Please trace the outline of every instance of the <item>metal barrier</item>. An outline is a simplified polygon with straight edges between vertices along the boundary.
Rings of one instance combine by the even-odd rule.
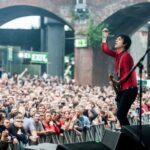
[[[101,141],[105,130],[105,126],[103,122],[102,124],[96,125],[94,125],[89,128],[84,128],[82,132],[75,129],[73,130],[69,130],[62,132],[64,133],[58,134],[54,134],[44,135],[40,137],[38,143],[47,143],[62,144],[66,144],[80,142],[97,141]],[[14,146],[13,144],[9,144],[8,150],[24,150],[24,145],[20,144]],[[150,114],[145,114],[143,115],[142,116],[142,124],[150,124]],[[139,120],[136,116],[135,118],[129,118],[130,123],[133,125],[137,125],[139,124]],[[113,130],[117,129],[115,127],[115,122],[110,122],[111,126],[111,129]]]
[[[101,141],[102,137],[104,133],[105,128],[103,123],[101,124],[92,126],[89,128],[84,128],[82,132],[75,129],[71,130],[64,131],[63,133],[59,134],[52,134],[40,136],[39,141],[38,139],[38,143],[47,143],[62,144],[66,144],[78,142],[96,141]],[[20,143],[21,144],[13,145],[12,143],[10,144],[9,145],[8,150],[24,150],[24,148],[25,146]]]
[[[142,114],[142,121],[141,119],[143,126],[145,124],[149,124],[150,126],[150,114],[149,113],[146,113]],[[139,117],[134,117],[130,118],[131,117],[128,118],[131,125],[139,125],[140,122]]]
[[[15,144],[15,145],[11,143],[9,143],[8,148],[7,150],[24,150],[25,149],[25,145],[21,144],[23,143]]]
[[[149,113],[145,113],[142,117],[143,124],[150,124],[150,114]]]
[[[71,130],[64,131],[63,134],[57,135],[57,140],[54,142],[52,143],[66,144],[78,142],[96,141],[101,141],[104,131],[105,128],[103,123],[101,124],[92,126],[89,128],[84,128],[82,132],[75,129]],[[53,139],[53,137],[55,135],[51,135]]]
[[[128,119],[131,125],[139,125],[140,123],[139,116],[136,116],[132,117],[128,116]],[[150,113],[145,113],[143,114],[142,115],[142,124],[144,125],[145,124],[150,125]],[[112,121],[109,121],[111,131],[112,130],[117,130],[116,127],[116,122]]]

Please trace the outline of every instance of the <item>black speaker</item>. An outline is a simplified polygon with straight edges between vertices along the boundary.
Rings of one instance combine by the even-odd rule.
[[[92,142],[80,142],[82,143],[67,144],[62,145],[58,145],[57,150],[110,150],[110,148],[109,148],[102,143]]]
[[[142,124],[141,129],[139,125],[135,125],[131,126],[124,126],[121,131],[121,132],[129,137],[130,138],[135,140],[133,141],[137,141],[141,145],[142,149],[146,150],[150,150],[150,125],[143,125]]]
[[[109,147],[112,150],[150,150],[150,146],[149,142],[150,136],[150,125],[142,125],[141,131],[138,125],[134,125],[132,126],[126,126],[122,127],[121,131],[119,132],[112,131],[110,130],[106,130],[102,139],[102,143]]]
[[[103,136],[102,141],[102,143],[106,145],[112,150],[116,150],[117,145],[121,135],[121,132],[111,131],[113,130],[107,129],[106,129]]]

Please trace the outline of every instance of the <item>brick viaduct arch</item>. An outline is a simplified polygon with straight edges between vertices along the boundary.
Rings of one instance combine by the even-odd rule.
[[[0,16],[1,20],[0,21],[0,25],[5,24],[5,23],[17,18],[25,16],[31,16],[35,15],[43,17],[46,17],[53,18],[63,23],[63,24],[67,24],[68,25],[73,29],[71,25],[65,20],[56,14],[47,10],[36,6],[24,5],[18,5],[14,6],[11,6],[3,8],[0,9]]]
[[[43,2],[43,0],[15,0],[11,1],[9,0],[2,0],[0,3],[0,9],[9,8],[7,7],[26,6],[35,7],[52,13],[52,16],[56,16],[68,24],[72,24],[72,12],[74,11],[75,5],[75,0],[47,0]],[[87,6],[89,10],[91,17],[93,17],[96,22],[101,22],[119,10],[127,7],[138,3],[149,2],[149,0],[112,0],[100,0],[102,1],[96,0],[92,1],[90,0],[86,0],[87,2]],[[7,13],[5,17],[8,15]]]
[[[63,75],[63,69],[65,45],[65,36],[64,25],[68,25],[73,31],[73,28],[62,16],[57,12],[59,12],[59,8],[57,4],[50,3],[50,1],[46,1],[46,3],[43,3],[43,1],[14,1],[14,3],[13,4],[8,1],[2,1],[0,4],[0,25],[6,24],[5,23],[17,18],[27,16],[37,16],[46,17],[48,18],[48,22],[45,26],[44,23],[44,19],[42,25],[44,26],[41,26],[41,46],[42,44],[41,50],[45,50],[48,51],[48,63],[46,68],[47,68],[47,73],[53,75],[53,76],[57,75],[62,77]],[[44,67],[40,68],[43,69],[43,68]],[[57,44],[60,43],[59,45]],[[54,55],[55,57],[52,56]]]
[[[140,3],[124,8],[119,10],[104,20],[103,22],[110,25],[110,27],[112,30],[114,34],[124,33],[127,34],[131,35],[135,32],[142,26],[148,22],[150,18],[149,9],[150,11],[150,2],[143,2],[145,3]]]

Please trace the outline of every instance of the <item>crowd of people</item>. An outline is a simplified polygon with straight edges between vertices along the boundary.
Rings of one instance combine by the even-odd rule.
[[[0,149],[6,147],[8,142],[11,141],[14,145],[20,142],[24,144],[31,143],[37,143],[38,139],[40,136],[54,133],[58,134],[62,134],[66,130],[75,130],[79,132],[83,132],[84,128],[89,128],[93,125],[104,123],[106,128],[111,128],[112,121],[118,129],[119,125],[116,115],[116,110],[115,93],[111,85],[102,87],[94,86],[94,87],[87,85],[85,86],[77,85],[74,80],[66,81],[57,77],[51,77],[46,75],[38,77],[38,76],[31,77],[30,75],[26,74],[27,68],[23,73],[19,75],[15,74],[10,78],[5,72],[2,76],[0,80]],[[142,113],[150,113],[150,94],[149,90],[143,91]],[[139,106],[139,97],[137,97],[129,112],[129,116],[132,118],[138,118]]]

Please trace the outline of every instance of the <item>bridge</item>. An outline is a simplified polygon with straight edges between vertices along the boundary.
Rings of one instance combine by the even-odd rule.
[[[73,17],[72,15],[75,8],[76,1],[74,0],[54,0],[56,1],[51,0],[47,0],[43,2],[43,0],[11,0],[13,1],[7,0],[1,0],[0,2],[1,16],[5,14],[2,18],[0,22],[2,24],[18,17],[26,16],[31,15],[39,15],[50,16],[54,18],[56,18],[62,21],[67,24],[73,25],[72,19]],[[103,21],[115,13],[120,10],[128,7],[133,6],[136,4],[140,4],[140,8],[141,7],[149,2],[149,0],[112,0],[100,0],[102,1],[96,0],[92,1],[88,0],[86,0],[88,10],[90,11],[90,16],[93,17],[96,22],[99,23]],[[134,6],[130,8],[134,9]]]
[[[49,60],[51,60],[51,64],[48,64],[48,72],[49,74],[62,76],[63,72],[63,57],[65,49],[65,40],[64,25],[68,25],[75,34],[82,28],[87,25],[87,21],[85,24],[82,24],[80,18],[77,20],[74,19],[74,11],[76,4],[75,0],[38,0],[0,0],[0,26],[16,18],[26,16],[31,16],[35,15],[37,16],[41,16],[41,50],[47,50],[49,54]],[[86,5],[89,13],[89,17],[94,19],[94,22],[98,24],[103,23],[109,24],[114,35],[121,33],[123,33],[131,35],[135,32],[149,20],[150,16],[149,14],[150,6],[149,0],[100,0],[102,1],[96,0],[92,1],[90,0],[86,0]],[[106,75],[107,76],[109,68],[109,61],[107,57],[98,50],[94,50],[90,48],[82,48],[75,48],[75,54],[76,66],[75,77],[79,83],[84,84],[89,84],[93,85],[100,84],[105,84],[107,79]],[[48,18],[47,24],[45,28],[44,22],[44,18]],[[45,44],[44,41],[49,41]],[[45,40],[45,36],[47,37]],[[44,32],[47,31],[47,33]]]

